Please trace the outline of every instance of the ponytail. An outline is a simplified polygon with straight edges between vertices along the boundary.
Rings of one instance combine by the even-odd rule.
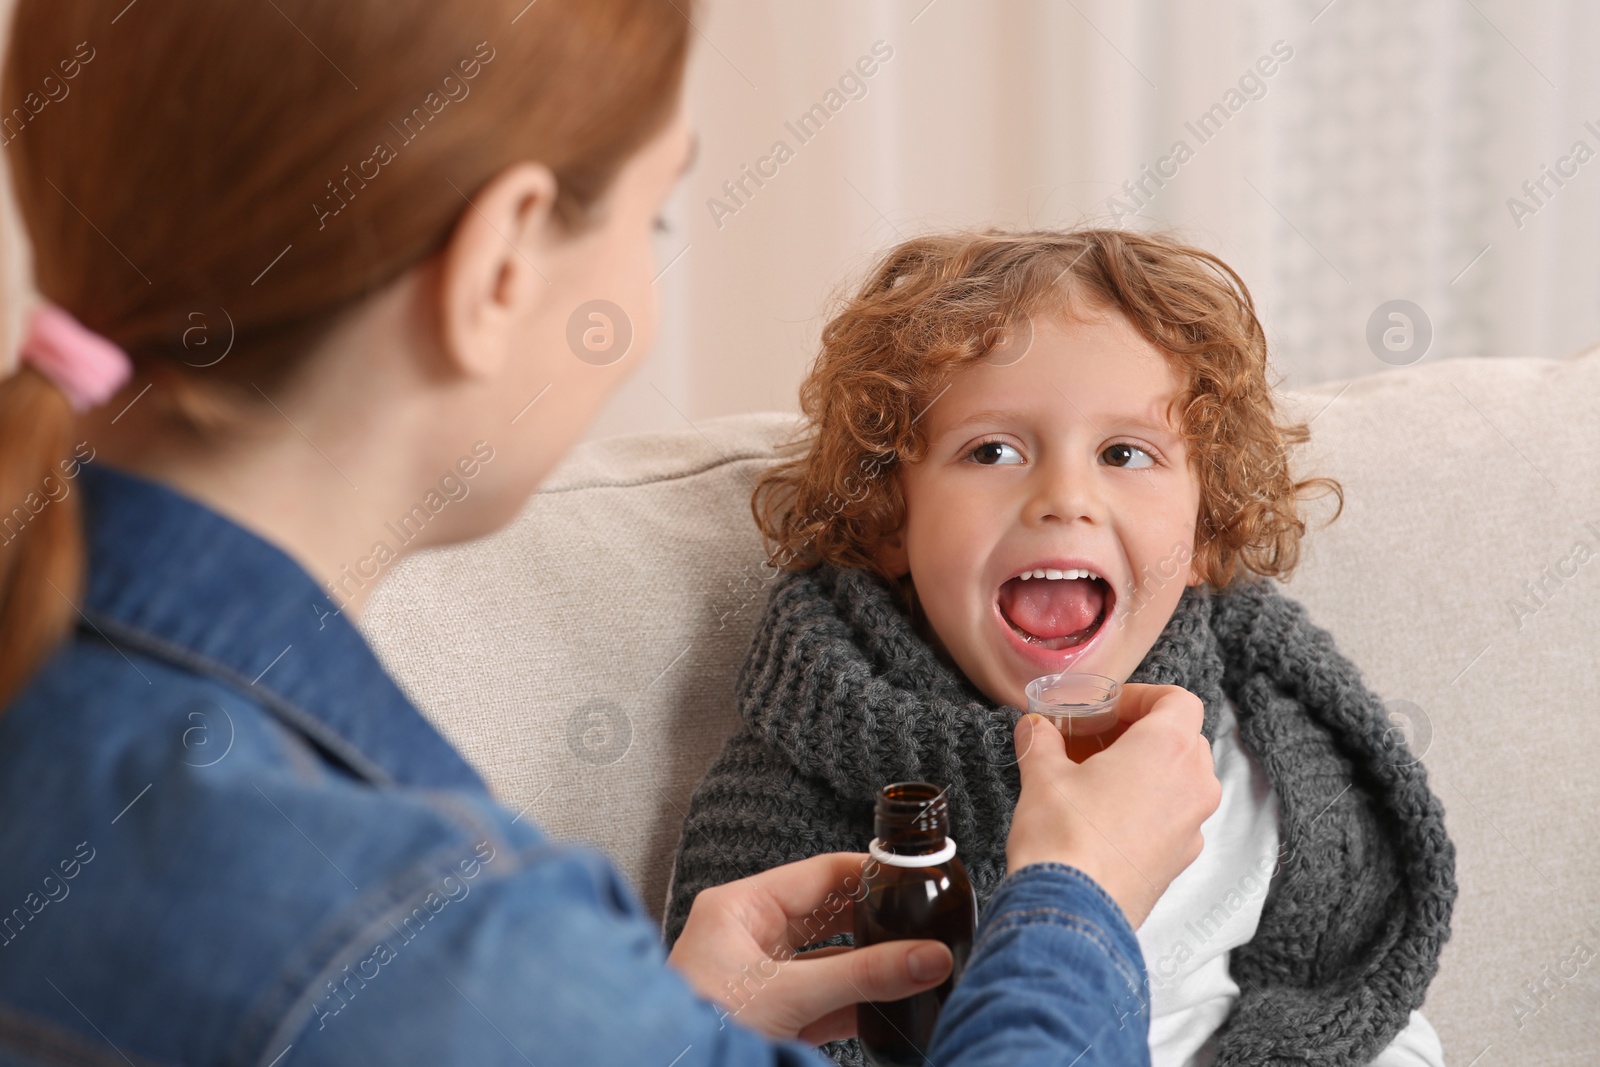
[[[70,632],[82,603],[85,578],[83,538],[78,494],[70,490],[57,497],[54,490],[68,469],[77,472],[71,449],[77,415],[62,389],[31,366],[25,366],[0,382],[0,530],[0,709],[9,705],[26,682]]]

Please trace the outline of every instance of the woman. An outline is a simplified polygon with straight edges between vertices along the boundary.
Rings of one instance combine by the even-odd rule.
[[[505,525],[638,360],[593,359],[583,329],[628,327],[641,355],[655,332],[651,222],[693,151],[680,91],[691,9],[649,0],[270,3],[20,0],[6,64],[4,133],[44,304],[30,315],[18,372],[0,384],[0,851],[0,1051],[10,1063],[823,1063],[803,1045],[851,1033],[855,1001],[894,999],[938,984],[952,961],[938,943],[911,942],[791,960],[803,918],[824,917],[823,937],[846,927],[863,855],[823,856],[701,895],[670,961],[631,891],[598,853],[559,843],[492,802],[480,780],[397,689],[351,624],[385,523],[426,501],[428,517],[406,549],[476,538]],[[1133,726],[1106,759],[1080,767],[1066,760],[1058,735],[1018,726],[1023,793],[1012,821],[1009,868],[931,1051],[937,1063],[1136,1062],[1144,1057],[1145,974],[1131,928],[1195,853],[1218,794],[1195,697],[1172,687],[1144,687],[1126,701]],[[732,1018],[729,990],[754,967],[770,975]],[[471,493],[444,506],[428,496],[443,476],[472,479]]]

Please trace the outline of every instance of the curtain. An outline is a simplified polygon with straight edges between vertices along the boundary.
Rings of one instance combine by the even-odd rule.
[[[1600,38],[1600,6],[1505,0],[1231,0],[913,0],[907,3],[712,2],[698,11],[688,101],[701,141],[699,160],[674,196],[660,250],[663,333],[654,352],[591,433],[678,427],[719,413],[790,408],[831,304],[885,248],[911,235],[945,227],[1110,225],[1172,231],[1219,254],[1241,273],[1257,299],[1272,346],[1273,379],[1286,388],[1357,377],[1423,359],[1566,356],[1600,336],[1600,258],[1592,252],[1600,213],[1600,79],[1588,48]]]

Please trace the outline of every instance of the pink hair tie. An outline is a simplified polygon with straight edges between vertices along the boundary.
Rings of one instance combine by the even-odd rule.
[[[60,388],[75,411],[81,413],[108,400],[131,376],[132,366],[128,355],[113,342],[82,325],[71,315],[57,306],[45,304],[35,308],[30,316],[27,330],[20,344],[19,364],[31,364]]]

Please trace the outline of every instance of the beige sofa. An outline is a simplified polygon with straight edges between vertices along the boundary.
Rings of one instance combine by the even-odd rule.
[[[1600,350],[1563,360],[1435,361],[1285,397],[1313,426],[1301,469],[1340,478],[1348,495],[1344,516],[1323,530],[1331,505],[1317,508],[1303,568],[1286,585],[1354,661],[1423,754],[1458,848],[1459,897],[1452,936],[1426,1006],[1453,1066],[1600,1064],[1600,609]],[[752,480],[794,418],[771,413],[710,420],[675,433],[607,439],[580,447],[510,527],[487,541],[404,560],[376,593],[362,624],[380,654],[418,704],[481,771],[505,804],[556,834],[584,839],[608,851],[659,917],[681,819],[694,784],[735,724],[731,682],[764,603],[767,576],[748,506]]]

